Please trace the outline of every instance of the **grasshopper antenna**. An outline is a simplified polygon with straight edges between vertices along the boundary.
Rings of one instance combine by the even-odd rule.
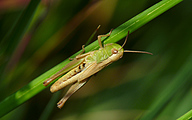
[[[129,30],[125,40],[123,44],[119,50],[121,50],[123,48],[127,41],[129,34]]]
[[[124,52],[135,53],[141,53],[153,55],[152,53],[144,51],[140,51],[128,50],[124,50]]]
[[[124,50],[124,52],[137,53],[141,53],[153,55],[152,53],[144,51],[140,51],[130,50]],[[124,42],[121,48],[119,49],[121,50],[123,48],[127,41],[129,34],[129,30],[128,33]]]

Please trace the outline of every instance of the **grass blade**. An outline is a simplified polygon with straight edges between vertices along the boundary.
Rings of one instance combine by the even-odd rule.
[[[192,60],[192,53],[186,62],[178,73],[175,77],[174,82],[167,86],[167,88],[160,94],[159,95],[157,99],[152,105],[149,112],[148,112],[140,119],[143,120],[151,120],[158,115],[165,106],[177,92],[178,91],[184,86],[188,84],[190,84],[190,82],[191,74],[187,74],[192,72],[192,66],[191,68],[192,64],[191,62]]]
[[[191,110],[185,114],[176,120],[190,120],[192,117],[192,110]]]
[[[17,45],[22,38],[27,29],[28,28],[31,21],[33,17],[38,5],[39,5],[40,1],[41,0],[34,0],[36,1],[31,1],[27,7],[22,13],[19,18],[12,27],[3,39],[0,44],[0,48],[1,48],[0,52],[0,56],[1,66],[0,64],[1,69],[0,70],[4,70],[3,69],[6,65],[9,59],[13,53]],[[3,75],[0,76],[3,77]]]
[[[128,21],[121,25],[115,29],[113,31],[110,37],[109,37],[103,42],[106,43],[111,43],[116,42],[120,40],[127,35],[127,31],[130,31],[130,33],[136,30],[142,26],[147,23],[161,14],[174,6],[178,3],[182,1],[183,0],[164,0],[158,3],[134,17]],[[40,92],[44,89],[47,88],[42,85],[43,81],[50,77],[50,76],[54,74],[69,62],[69,60],[67,59],[42,75],[38,77],[28,84],[13,94],[4,99],[0,104],[0,117],[4,116],[6,114],[20,105]],[[98,48],[99,47],[98,42],[99,41],[96,41],[94,42],[85,48],[86,51],[90,51]],[[80,51],[70,57],[72,58],[79,54],[82,51]],[[103,38],[102,41],[104,40]]]

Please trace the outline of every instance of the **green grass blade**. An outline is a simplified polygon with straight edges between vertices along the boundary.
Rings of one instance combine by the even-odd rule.
[[[192,110],[189,111],[185,114],[176,120],[191,120],[192,118]]]
[[[53,110],[53,109],[57,103],[58,101],[59,96],[60,98],[61,92],[60,90],[59,92],[58,92],[54,94],[45,108],[40,117],[39,120],[48,120],[49,116],[50,118],[51,113]]]
[[[188,74],[192,72],[192,61],[191,63],[192,59],[192,53],[186,62],[181,69],[176,75],[172,83],[168,85],[166,89],[163,90],[161,94],[159,94],[157,99],[152,105],[149,109],[151,110],[145,114],[142,118],[141,120],[151,120],[158,115],[165,106],[171,99],[180,89],[181,88],[186,85],[191,83],[190,82],[191,74]]]
[[[128,21],[121,25],[115,29],[113,31],[111,35],[104,43],[110,43],[119,41],[121,39],[126,36],[128,31],[130,31],[130,33],[131,33],[144,25],[161,14],[174,6],[182,1],[183,0],[162,0],[162,1],[156,4],[139,14]]]
[[[0,61],[5,61],[3,60],[2,59],[8,59],[11,55],[15,49],[15,48],[19,42],[22,38],[27,29],[28,28],[31,21],[34,15],[36,9],[40,2],[40,0],[32,0],[27,7],[22,13],[19,18],[16,22],[12,27],[3,39],[0,44],[1,51],[0,52],[0,58],[1,60]],[[2,64],[1,62],[1,65],[5,65],[7,64]]]
[[[128,21],[121,25],[115,29],[113,31],[110,37],[109,37],[103,42],[106,43],[111,43],[116,42],[120,40],[124,37],[126,36],[128,31],[132,32],[136,30],[148,22],[155,18],[161,14],[174,6],[178,3],[182,1],[183,0],[164,0],[158,3],[134,17]],[[20,105],[40,92],[45,88],[42,83],[45,80],[58,71],[70,61],[67,59],[42,75],[38,77],[28,84],[13,94],[4,99],[0,104],[0,117],[4,116],[6,114]],[[86,52],[89,51],[99,48],[98,41],[96,41],[94,42],[85,48]],[[80,51],[70,57],[72,58],[79,54],[82,51]]]

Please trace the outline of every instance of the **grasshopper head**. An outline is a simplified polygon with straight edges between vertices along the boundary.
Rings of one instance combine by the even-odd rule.
[[[111,50],[112,56],[111,54],[110,59],[113,61],[117,61],[119,59],[123,57],[124,50],[123,49],[121,46],[115,43],[112,43],[111,46]]]
[[[129,30],[125,40],[124,44],[121,46],[115,43],[108,44],[113,48],[111,48],[111,52],[112,54],[110,58],[112,61],[116,61],[121,58],[122,58],[124,52],[139,53],[143,53],[153,55],[153,54],[149,52],[141,51],[128,50],[124,50],[123,47],[126,43],[129,33]]]

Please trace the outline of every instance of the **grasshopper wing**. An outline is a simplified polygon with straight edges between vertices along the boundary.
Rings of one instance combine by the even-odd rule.
[[[75,70],[80,69],[82,68],[80,67],[82,64],[79,66],[78,66],[70,71],[66,74],[60,78],[51,86],[50,90],[51,92],[55,92],[71,84],[75,84],[74,83],[83,81],[88,78],[96,72],[94,71],[97,65],[97,64],[96,60],[95,62],[89,63],[89,65],[87,65],[87,67],[80,72],[78,73],[73,71],[77,71]]]
[[[111,63],[112,63],[111,59],[107,59],[99,63],[96,62],[96,61],[88,66],[85,70],[80,73],[83,75],[79,75],[78,81],[80,81],[78,82],[82,81],[87,78],[91,76],[92,75],[93,75],[104,68],[105,67],[109,65]]]
[[[74,60],[69,63],[65,66],[59,71],[55,74],[46,80],[44,81],[43,85],[46,86],[50,84],[53,80],[62,75],[70,70],[74,68],[80,64],[84,61],[84,58],[78,59],[74,58]]]

